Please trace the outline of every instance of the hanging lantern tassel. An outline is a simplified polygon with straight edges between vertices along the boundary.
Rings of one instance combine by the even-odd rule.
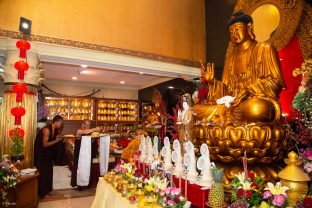
[[[23,94],[26,93],[27,93],[27,89],[26,85],[25,85],[21,83],[16,83],[18,84],[14,84],[13,87],[13,92],[17,93],[16,94],[16,102],[22,102]]]
[[[9,136],[11,137],[15,136],[13,135],[16,134],[20,137],[24,137],[25,133],[23,129],[19,128],[13,128],[15,129],[11,129],[9,132]]]
[[[21,125],[21,117],[25,115],[26,111],[23,107],[19,106],[17,107],[15,107],[11,109],[11,112],[14,117],[15,115],[15,125]]]
[[[26,71],[30,68],[29,67],[28,63],[20,60],[21,61],[16,62],[14,65],[15,69],[18,70],[18,79],[20,80],[24,80],[24,76],[25,72]]]
[[[16,47],[20,49],[20,58],[26,58],[26,51],[30,49],[30,47],[31,47],[29,42],[23,39],[22,39],[18,41],[17,40]]]

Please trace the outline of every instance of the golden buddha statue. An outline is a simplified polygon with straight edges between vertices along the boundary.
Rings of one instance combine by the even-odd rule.
[[[238,12],[233,14],[228,23],[228,28],[231,41],[227,53],[223,72],[222,81],[217,80],[215,77],[213,64],[208,64],[204,76],[208,83],[208,88],[207,103],[193,106],[196,121],[193,132],[194,133],[193,142],[197,147],[204,142],[209,146],[211,159],[215,161],[225,168],[225,184],[229,184],[231,180],[235,177],[234,174],[242,170],[241,162],[245,151],[247,151],[249,167],[255,172],[264,180],[274,180],[277,176],[279,169],[274,167],[273,162],[279,161],[284,158],[284,154],[287,152],[290,143],[287,137],[285,128],[279,123],[281,115],[281,111],[278,101],[280,92],[285,85],[281,70],[278,56],[274,47],[266,43],[260,43],[255,40],[255,36],[253,32],[253,21],[251,17],[241,12]]]
[[[150,124],[160,123],[160,116],[157,114],[156,109],[155,107],[154,109],[152,108],[150,109],[148,109],[148,115],[146,119],[147,123]]]
[[[251,17],[240,12],[234,14],[228,24],[228,28],[232,45],[230,47],[225,62],[225,66],[223,72],[222,81],[217,80],[215,77],[213,64],[208,64],[205,74],[206,81],[207,79],[209,91],[207,99],[208,103],[194,106],[194,110],[199,120],[221,123],[228,122],[275,122],[279,120],[281,115],[280,107],[278,103],[279,94],[284,86],[285,88],[284,80],[281,72],[279,59],[275,48],[269,44],[256,42],[253,32],[253,25]],[[229,108],[222,104],[217,106],[216,100],[225,96],[230,96],[235,97]]]

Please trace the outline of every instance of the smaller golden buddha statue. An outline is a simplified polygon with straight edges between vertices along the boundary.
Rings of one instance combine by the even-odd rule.
[[[160,116],[157,114],[156,109],[155,107],[154,109],[152,108],[150,109],[149,109],[147,114],[148,114],[147,118],[146,119],[147,123],[150,124],[160,123]]]

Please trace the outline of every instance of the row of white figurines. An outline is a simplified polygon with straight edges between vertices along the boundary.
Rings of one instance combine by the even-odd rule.
[[[182,155],[182,151],[180,142],[176,139],[173,143],[173,152],[171,149],[171,145],[168,137],[164,137],[164,146],[161,150],[162,161],[164,170],[169,171],[175,176],[184,178],[194,184],[197,184],[201,186],[210,188],[213,182],[213,176],[212,178],[211,168],[214,164],[210,162],[210,158],[208,146],[205,144],[201,144],[200,150],[201,156],[196,160],[194,146],[190,141],[184,143],[183,147],[185,151],[183,158]],[[151,137],[144,137],[142,134],[139,149],[141,153],[140,156],[140,162],[149,164],[151,165],[159,162],[159,158],[158,145],[159,139],[155,136],[152,144]],[[199,175],[196,168],[201,171],[201,174]],[[174,162],[174,165],[171,163]]]

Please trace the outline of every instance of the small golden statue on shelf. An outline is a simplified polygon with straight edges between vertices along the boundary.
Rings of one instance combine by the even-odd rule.
[[[255,36],[253,32],[253,21],[251,17],[241,12],[237,12],[232,15],[228,23],[228,28],[230,35],[230,42],[227,53],[221,82],[215,78],[214,64],[208,64],[204,76],[208,83],[208,90],[207,103],[193,106],[197,121],[194,130],[195,137],[193,142],[199,146],[203,141],[208,144],[211,155],[211,159],[228,164],[224,171],[227,184],[234,177],[234,173],[241,170],[240,165],[235,166],[233,162],[241,161],[245,151],[249,154],[248,163],[257,163],[256,173],[266,180],[275,179],[278,171],[269,165],[265,165],[260,169],[258,164],[266,164],[283,159],[284,155],[289,145],[285,129],[279,123],[281,116],[281,109],[278,101],[280,92],[285,86],[277,53],[274,47],[266,43],[260,43],[255,40]]]

